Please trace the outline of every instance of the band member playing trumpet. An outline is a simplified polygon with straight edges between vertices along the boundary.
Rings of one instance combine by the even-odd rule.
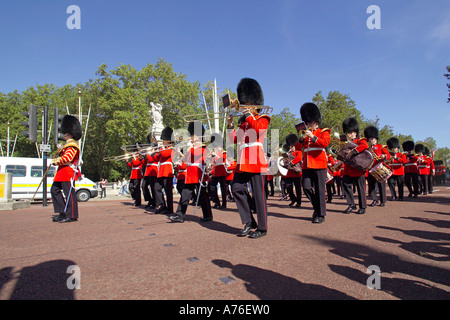
[[[425,146],[422,144],[416,144],[415,147],[415,153],[417,154],[418,158],[417,165],[418,163],[419,177],[419,194],[427,195],[428,191],[428,179],[429,169],[427,168],[428,164],[427,156],[424,154],[425,150]]]
[[[54,212],[60,215],[52,217],[53,222],[70,222],[78,220],[78,206],[77,199],[74,187],[75,181],[79,174],[78,167],[78,163],[80,155],[80,149],[77,142],[82,136],[82,131],[80,123],[76,117],[69,115],[63,116],[61,127],[66,143],[59,152],[57,157],[52,160],[52,165],[59,167],[53,179],[53,183],[51,187],[51,193]]]
[[[365,189],[365,171],[357,169],[344,162],[343,183],[343,187],[349,207],[343,213],[349,213],[357,208],[355,204],[352,187],[356,184],[358,194],[359,206],[359,210],[355,213],[359,214],[363,214],[366,212],[367,204]],[[344,133],[347,135],[347,139],[353,142],[358,146],[346,154],[346,160],[350,160],[351,156],[361,153],[369,148],[366,138],[359,138],[359,124],[357,119],[351,117],[345,119],[342,124]]]
[[[219,134],[213,134],[211,138],[211,146],[214,148],[212,154],[211,154],[213,170],[211,179],[210,184],[211,195],[211,199],[214,203],[213,208],[226,208],[227,201],[226,182],[225,184],[227,172],[225,168],[226,160],[226,151],[223,151],[223,137]],[[222,204],[220,204],[217,187],[218,184],[220,184],[222,200]]]
[[[390,154],[385,145],[378,144],[379,134],[378,129],[374,126],[368,126],[364,131],[364,136],[368,139],[369,145],[375,156],[375,160],[372,166],[372,168],[380,163],[390,159]],[[370,173],[367,178],[370,196],[373,201],[369,206],[373,207],[379,204],[381,207],[385,206],[386,200],[386,181],[381,182],[377,181]],[[380,201],[376,199],[377,188],[378,187],[379,197]]]
[[[321,223],[325,221],[326,211],[326,195],[325,191],[326,187],[327,171],[327,158],[326,149],[330,142],[330,129],[326,128],[320,128],[321,120],[321,114],[319,108],[313,103],[304,103],[300,109],[300,115],[307,128],[304,132],[304,136],[300,137],[299,141],[296,145],[296,149],[303,151],[302,180],[302,184],[305,194],[311,202],[314,210],[312,218],[312,223]]]
[[[419,172],[417,162],[419,157],[413,153],[415,146],[415,142],[409,140],[402,143],[402,147],[406,154],[407,161],[404,166],[405,174],[404,179],[405,177],[405,184],[408,189],[409,193],[408,198],[412,197],[417,198],[418,196],[418,178]]]
[[[142,167],[144,162],[143,158],[140,154],[141,147],[139,143],[136,143],[137,151],[133,154],[133,158],[127,164],[127,166],[132,168],[129,184],[129,188],[131,196],[134,201],[133,206],[141,206],[141,181],[143,177],[142,171]]]
[[[186,172],[186,176],[183,188],[181,192],[181,197],[175,214],[168,218],[173,222],[183,223],[184,221],[189,202],[192,198],[195,189],[196,191],[197,189],[198,203],[195,204],[200,204],[203,214],[202,222],[211,221],[213,218],[209,197],[206,186],[208,178],[206,171],[206,163],[207,153],[206,146],[203,142],[204,131],[205,131],[201,122],[190,122],[189,125],[188,130],[191,136],[192,145],[182,158],[182,162],[186,163],[187,167]]]
[[[144,207],[148,208],[155,207],[155,184],[158,172],[158,168],[157,153],[156,151],[151,151],[146,154],[144,158],[144,164],[145,170],[143,179],[142,184],[142,189],[145,201],[147,201],[147,205]],[[147,137],[147,141],[151,144],[151,133]]]
[[[394,137],[392,137],[387,140],[387,144],[388,148],[392,151],[391,158],[390,167],[393,172],[392,176],[388,178],[388,185],[390,189],[393,200],[403,201],[404,177],[404,165],[407,161],[405,153],[400,153],[400,143],[398,139]],[[398,190],[398,197],[395,190],[395,189],[396,183]]]
[[[158,172],[155,184],[155,194],[156,214],[173,214],[173,160],[174,150],[171,145],[172,143],[173,129],[169,127],[165,127],[161,133],[161,140],[163,141],[163,145],[159,152],[157,160],[158,160]],[[166,199],[164,202],[163,192],[163,188]]]
[[[237,164],[232,185],[232,193],[236,203],[244,228],[236,235],[240,237],[248,236],[251,238],[259,238],[267,234],[267,199],[265,194],[263,173],[267,173],[268,165],[263,148],[263,143],[266,132],[270,122],[270,117],[264,114],[260,116],[258,107],[264,105],[264,99],[263,92],[259,84],[255,79],[245,78],[238,83],[237,92],[239,103],[244,109],[244,114],[240,117],[237,130],[234,129],[233,116],[228,116],[228,134],[230,141],[238,144],[237,159]],[[257,224],[251,213],[251,199],[247,184],[250,181],[252,193],[254,199],[258,223]],[[245,108],[247,106],[257,106],[250,108]],[[255,227],[256,231],[252,231]]]
[[[297,135],[291,134],[286,137],[286,143],[289,148],[288,157],[291,158],[287,173],[286,174],[286,182],[285,187],[289,195],[291,201],[289,204],[289,206],[301,207],[301,203],[302,191],[301,186],[302,172],[297,172],[289,168],[293,167],[298,164],[300,166],[303,159],[303,155],[302,151],[295,149],[295,144],[297,143],[298,139]],[[295,193],[293,192],[295,187]]]

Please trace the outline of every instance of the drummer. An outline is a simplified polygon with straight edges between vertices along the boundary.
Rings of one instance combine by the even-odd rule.
[[[364,131],[364,136],[368,139],[369,145],[376,157],[372,167],[373,168],[381,163],[384,163],[384,161],[389,160],[391,157],[386,145],[378,144],[379,134],[378,129],[374,126],[368,126]],[[386,181],[378,181],[373,175],[369,174],[367,178],[369,191],[368,191],[373,201],[369,206],[373,207],[377,205],[384,207],[386,203]],[[379,200],[377,200],[377,188],[378,186],[379,194]]]

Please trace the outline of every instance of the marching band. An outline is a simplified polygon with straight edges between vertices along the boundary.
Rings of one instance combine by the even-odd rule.
[[[212,209],[219,210],[226,209],[229,201],[235,202],[243,227],[236,235],[240,237],[258,238],[267,235],[268,225],[267,197],[274,196],[273,183],[276,177],[282,177],[282,194],[290,199],[289,207],[302,208],[302,193],[312,204],[312,223],[324,223],[327,212],[326,203],[331,203],[334,193],[341,199],[345,198],[348,206],[342,213],[365,214],[368,207],[387,206],[386,183],[389,188],[392,201],[403,201],[404,185],[409,192],[408,198],[417,198],[419,194],[432,193],[432,178],[436,170],[428,149],[411,141],[406,141],[401,145],[396,137],[389,138],[385,145],[379,144],[379,130],[374,126],[366,127],[361,137],[358,120],[353,117],[346,118],[342,124],[343,135],[332,134],[330,129],[321,127],[322,117],[319,109],[314,103],[304,103],[300,109],[302,123],[295,125],[298,133],[286,136],[286,143],[272,157],[265,152],[263,145],[271,119],[265,106],[263,92],[257,80],[244,77],[237,86],[237,99],[224,98],[224,107],[235,108],[240,114],[237,128],[234,123],[235,113],[226,117],[228,143],[233,145],[225,146],[222,134],[211,134],[209,143],[201,120],[188,120],[189,140],[182,148],[174,143],[172,127],[165,127],[161,134],[161,144],[154,142],[150,134],[147,141],[152,144],[150,150],[136,144],[137,151],[127,165],[131,168],[130,190],[135,207],[141,204],[141,180],[143,180],[142,189],[147,208],[154,208],[156,214],[166,214],[172,223],[184,223],[190,201],[202,210],[203,216],[201,222],[213,221]],[[173,191],[174,177],[176,177],[176,189],[180,197],[177,209],[173,210]],[[354,197],[355,187],[358,197],[358,209]],[[367,198],[373,201],[367,205]]]

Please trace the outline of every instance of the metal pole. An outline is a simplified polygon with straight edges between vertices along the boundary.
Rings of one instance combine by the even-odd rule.
[[[44,175],[47,171],[47,152],[43,151],[43,179],[43,207],[47,206],[47,180]],[[43,126],[43,131],[42,144],[46,144],[47,140],[48,116],[48,107],[44,107]]]

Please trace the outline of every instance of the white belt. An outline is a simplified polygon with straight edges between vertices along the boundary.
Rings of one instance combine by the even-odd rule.
[[[133,167],[132,170],[136,170],[141,168],[140,167]]]
[[[195,166],[200,167],[205,166],[201,164],[203,163],[190,163],[186,165],[189,166]]]
[[[158,166],[158,163],[149,163],[148,162],[147,167],[152,166]]]
[[[263,147],[263,146],[261,142],[253,142],[251,143],[245,143],[241,145],[240,144],[240,149],[243,149],[251,147],[258,146]]]
[[[172,162],[162,162],[164,163],[159,163],[158,166],[170,164],[170,165],[174,165],[173,164]]]
[[[325,149],[323,148],[317,148],[313,147],[311,148],[307,148],[303,150],[304,152],[315,151],[325,151]]]
[[[424,165],[420,165],[417,167],[423,169],[424,168],[428,168],[428,166]]]
[[[417,164],[415,163],[408,163],[403,166],[417,166]]]

